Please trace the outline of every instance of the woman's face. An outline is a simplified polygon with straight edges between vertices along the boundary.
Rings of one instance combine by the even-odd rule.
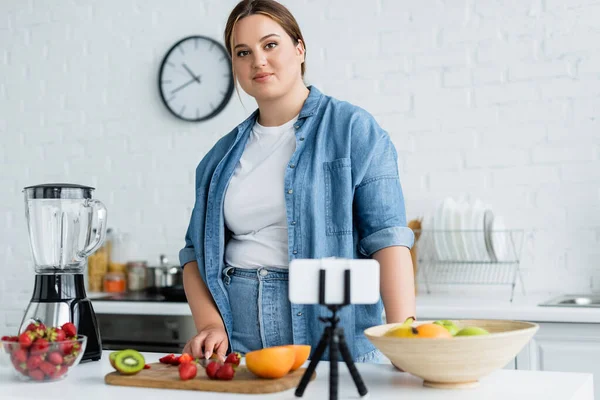
[[[302,79],[301,72],[301,65],[304,60],[304,48],[301,42],[296,45],[291,38],[278,23],[266,16],[258,14],[240,19],[235,25],[232,57],[235,74],[243,90],[258,101],[278,98],[289,92]]]

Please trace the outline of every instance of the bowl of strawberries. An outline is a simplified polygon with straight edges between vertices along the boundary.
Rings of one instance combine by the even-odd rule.
[[[53,381],[66,377],[70,369],[79,364],[83,356],[87,342],[87,336],[78,334],[75,325],[69,322],[59,327],[46,327],[42,322],[32,322],[19,336],[3,336],[0,340],[0,364],[12,369],[17,376],[22,379],[42,382]]]

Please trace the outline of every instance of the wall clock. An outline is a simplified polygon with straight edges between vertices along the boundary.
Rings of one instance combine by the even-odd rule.
[[[195,35],[181,39],[170,48],[163,59],[160,68],[158,82],[160,95],[164,104],[171,113],[180,119],[197,122],[209,119],[220,113],[228,103],[233,93],[234,85],[230,58],[224,46],[209,37]]]

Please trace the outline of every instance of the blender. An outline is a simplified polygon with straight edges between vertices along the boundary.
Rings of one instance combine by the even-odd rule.
[[[67,322],[72,322],[78,328],[78,333],[87,336],[87,344],[82,361],[100,360],[102,352],[101,339],[93,307],[85,292],[84,273],[88,256],[101,246],[106,236],[106,208],[101,202],[92,198],[93,187],[70,184],[43,184],[24,188],[24,195],[29,238],[36,273],[33,294],[22,321],[19,332],[24,331],[30,322],[39,321],[48,326],[60,326]]]

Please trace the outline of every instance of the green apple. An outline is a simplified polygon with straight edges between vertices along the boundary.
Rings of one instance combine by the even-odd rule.
[[[488,331],[482,328],[476,327],[466,327],[462,329],[454,336],[473,336],[484,335],[488,335],[489,333]]]
[[[455,325],[453,321],[449,320],[438,320],[434,322],[434,324],[439,325],[443,327],[448,330],[450,334],[454,336],[455,335],[459,332],[459,328]]]

